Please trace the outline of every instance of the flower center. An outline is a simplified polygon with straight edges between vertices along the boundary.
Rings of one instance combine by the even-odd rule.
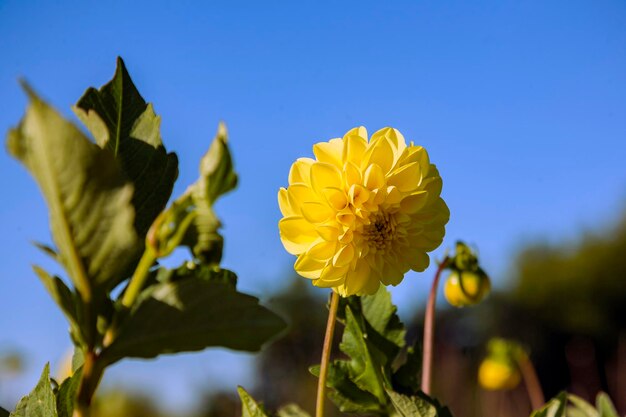
[[[371,248],[374,248],[378,250],[383,250],[389,247],[397,235],[396,230],[396,223],[394,218],[388,214],[383,212],[380,212],[373,216],[369,225],[364,226],[363,235]]]

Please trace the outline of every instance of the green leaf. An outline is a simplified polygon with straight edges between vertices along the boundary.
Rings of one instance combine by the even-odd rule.
[[[136,88],[121,58],[118,58],[116,71],[113,79],[98,90],[89,87],[73,109],[79,118],[89,129],[100,146],[111,150],[120,161],[124,172],[136,187],[132,200],[136,213],[134,223],[138,236],[143,237],[156,217],[164,208],[171,194],[173,186],[178,174],[178,160],[174,153],[167,153],[163,146],[160,134],[160,117],[156,115],[151,104],[146,103]]]
[[[424,399],[416,396],[406,396],[387,389],[387,392],[396,411],[403,417],[438,417],[437,408]]]
[[[619,417],[617,412],[609,397],[606,393],[602,392],[596,397],[596,406],[599,413],[600,417]]]
[[[82,373],[82,368],[80,368],[70,377],[66,378],[61,384],[56,395],[58,417],[72,417],[73,415],[75,401]]]
[[[277,415],[279,417],[310,417],[310,415],[305,411],[301,409],[298,405],[294,404],[289,404],[282,407],[278,410]]]
[[[0,408],[0,417],[8,417],[10,416],[10,412],[7,410],[1,407]]]
[[[243,387],[238,386],[237,390],[241,400],[242,404],[242,417],[268,417],[260,405],[256,403],[254,399],[247,393]]]
[[[567,398],[575,407],[578,410],[583,414],[580,415],[587,417],[599,417],[599,414],[593,406],[581,398],[577,396],[572,394],[568,394]]]
[[[217,134],[208,151],[203,157],[200,164],[200,172],[199,179],[189,189],[192,203],[197,214],[192,225],[188,230],[184,239],[184,244],[190,248],[195,257],[206,263],[219,263],[222,255],[223,239],[218,232],[221,225],[212,208],[214,203],[219,196],[235,188],[237,184],[237,176],[233,168],[232,158],[227,143],[227,132],[224,125],[220,123]]]
[[[359,388],[351,379],[349,373],[349,361],[338,360],[331,362],[328,371],[326,386],[331,389],[328,394],[331,399],[341,412],[351,414],[384,414],[386,410],[386,405],[380,403],[378,399],[372,394]],[[319,377],[319,364],[309,369],[312,374]]]
[[[50,381],[49,372],[49,364],[46,364],[39,381],[31,393],[21,399],[18,404],[14,412],[10,414],[10,417],[57,417],[56,402]]]
[[[548,403],[538,410],[534,411],[531,415],[531,417],[565,417],[565,414],[567,402],[567,393],[562,392],[548,402]]]
[[[162,283],[167,282],[173,282],[194,277],[208,281],[227,284],[234,289],[237,283],[237,277],[235,273],[229,270],[212,265],[200,264],[189,261],[184,263],[176,269],[159,268],[155,276],[155,280]]]
[[[352,380],[358,387],[371,393],[383,403],[386,401],[384,391],[383,378],[380,367],[380,353],[376,352],[372,346],[368,345],[367,338],[349,306],[346,309],[346,326],[340,346],[341,351],[350,356],[350,362],[349,373]]]
[[[71,369],[73,374],[77,373],[79,369],[83,366],[84,362],[84,353],[82,349],[78,347],[75,347],[74,352],[72,358]]]
[[[77,317],[75,301],[74,296],[71,291],[59,277],[52,277],[44,270],[37,266],[33,266],[33,269],[44,285],[56,303],[62,310],[72,324],[76,324],[78,322]]]
[[[82,297],[87,297],[95,287],[110,287],[127,266],[127,254],[136,247],[137,239],[133,227],[134,211],[130,202],[133,192],[132,185],[126,183],[123,173],[110,151],[102,149],[89,141],[75,126],[64,119],[25,86],[30,98],[30,103],[25,116],[18,127],[9,132],[7,146],[10,153],[24,164],[37,181],[49,206],[52,234],[62,263]]]
[[[200,176],[197,183],[198,193],[211,204],[220,196],[232,190],[236,187],[238,180],[234,168],[231,154],[227,144],[228,140],[228,136],[226,128],[224,124],[220,123],[218,127],[218,132],[208,151],[203,157],[200,163]]]
[[[210,346],[220,346],[242,351],[258,351],[263,344],[283,330],[285,326],[284,320],[260,305],[255,297],[236,292],[231,285],[195,277],[190,277],[181,280],[156,284],[144,291],[133,309],[121,325],[116,339],[101,355],[105,362],[112,363],[124,357],[151,358],[164,353],[172,353],[201,350]]]
[[[405,361],[392,376],[392,384],[395,390],[401,393],[409,394],[415,392],[419,389],[421,382],[419,378],[422,362],[421,364],[422,359],[421,354],[413,347],[409,347],[406,351],[406,356]]]
[[[397,314],[397,308],[392,302],[391,295],[384,286],[381,285],[375,294],[361,297],[362,308],[364,317],[374,330],[391,342],[399,348],[404,347],[406,331]]]

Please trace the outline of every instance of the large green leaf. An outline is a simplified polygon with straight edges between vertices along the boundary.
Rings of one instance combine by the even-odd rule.
[[[55,396],[50,382],[49,371],[49,364],[46,364],[39,380],[37,384],[31,393],[21,399],[17,405],[15,411],[10,414],[10,417],[57,417],[56,402]]]
[[[242,417],[269,417],[265,412],[261,406],[248,394],[243,387],[239,386],[237,390],[242,404]]]
[[[349,307],[346,307],[346,326],[340,346],[341,351],[348,355],[350,358],[348,371],[353,382],[360,388],[372,394],[384,404],[385,398],[383,376],[381,372],[381,368],[380,353],[376,351],[374,347],[368,344],[367,336]]]
[[[235,291],[231,284],[192,276],[187,278],[153,285],[143,292],[135,306],[124,320],[114,341],[102,354],[102,359],[110,364],[125,357],[151,358],[161,354],[200,350],[210,346],[220,346],[242,351],[258,351],[264,343],[284,329],[285,325],[283,320],[259,304],[256,298]]]
[[[160,134],[160,117],[156,115],[151,104],[146,103],[136,88],[121,58],[118,58],[116,71],[113,79],[98,90],[89,88],[74,107],[74,111],[89,129],[100,146],[110,149],[121,162],[123,170],[136,187],[132,202],[136,210],[135,225],[137,234],[143,237],[156,217],[164,208],[171,194],[173,186],[178,174],[178,160],[174,153],[167,153],[163,146]]]
[[[95,287],[111,287],[128,264],[128,253],[135,250],[137,239],[133,228],[134,210],[130,202],[133,192],[133,186],[127,183],[118,163],[109,150],[103,150],[91,142],[72,124],[68,122],[27,88],[30,98],[30,103],[25,116],[18,127],[9,132],[7,146],[10,153],[24,164],[39,184],[49,208],[52,233],[58,252],[58,256],[81,295],[87,298]]]

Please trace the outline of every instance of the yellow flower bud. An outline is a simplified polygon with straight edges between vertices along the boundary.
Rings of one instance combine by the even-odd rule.
[[[487,358],[481,364],[479,368],[478,377],[479,383],[484,389],[491,390],[506,390],[514,388],[518,385],[521,379],[520,371],[510,361]]]
[[[444,290],[444,294],[449,303],[456,307],[462,307],[476,304],[483,300],[490,291],[490,282],[488,276],[480,269],[477,271],[453,271],[449,276],[445,284]]]

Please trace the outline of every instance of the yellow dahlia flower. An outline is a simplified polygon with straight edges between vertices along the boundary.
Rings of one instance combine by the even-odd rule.
[[[441,198],[442,180],[435,166],[430,164],[428,155],[424,148],[411,143],[407,145],[401,133],[394,128],[385,128],[374,133],[369,141],[365,127],[358,127],[347,132],[344,137],[315,144],[313,150],[316,159],[300,158],[292,165],[289,175],[289,187],[279,189],[278,200],[283,217],[279,223],[280,237],[287,251],[296,256],[295,269],[301,276],[311,279],[315,286],[330,287],[343,296],[375,293],[380,285],[398,285],[409,270],[424,271],[430,263],[428,253],[440,245],[445,233],[444,227],[449,218],[449,209]]]

